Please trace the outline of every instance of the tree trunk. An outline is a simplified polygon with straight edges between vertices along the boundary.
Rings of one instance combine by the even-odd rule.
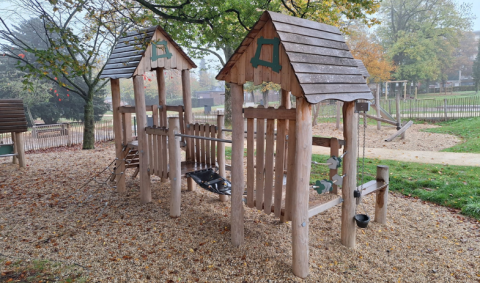
[[[88,96],[90,97],[89,98],[84,108],[84,123],[83,144],[83,148],[81,149],[94,149],[95,138],[94,129],[94,117],[93,98],[93,94]]]
[[[225,122],[227,125],[231,125],[232,119],[232,109],[231,104],[230,87],[230,83],[226,83],[225,86],[225,103],[224,108],[225,118]],[[228,62],[229,58],[234,54],[234,49],[230,46],[225,46],[223,49],[225,56],[225,57]]]

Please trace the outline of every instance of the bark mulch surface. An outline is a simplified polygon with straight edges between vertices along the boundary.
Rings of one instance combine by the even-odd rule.
[[[480,282],[480,236],[479,223],[446,208],[393,194],[389,198],[388,225],[371,223],[367,229],[358,229],[356,250],[340,245],[340,206],[309,219],[310,275],[304,280],[295,277],[291,270],[291,223],[283,224],[273,217],[251,208],[245,208],[245,245],[237,249],[230,244],[230,204],[218,202],[218,196],[199,189],[193,192],[182,191],[182,217],[174,219],[169,217],[170,186],[168,182],[161,184],[158,178],[152,177],[152,203],[142,205],[139,201],[139,180],[127,178],[128,195],[120,196],[108,185],[92,183],[79,190],[80,186],[97,172],[102,171],[114,158],[113,144],[97,145],[95,150],[63,150],[27,155],[27,169],[18,170],[17,166],[2,160],[0,166],[0,258],[32,260],[45,259],[77,266],[93,282],[354,282]],[[374,215],[374,196],[364,197],[364,206],[369,214]],[[98,176],[99,181],[108,178],[108,173]],[[0,266],[0,271],[6,270],[9,266]]]

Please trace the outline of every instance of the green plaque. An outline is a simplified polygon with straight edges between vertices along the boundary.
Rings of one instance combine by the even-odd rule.
[[[162,41],[152,42],[152,54],[151,59],[152,61],[156,61],[157,59],[164,58],[170,59],[172,56],[168,49],[167,42],[168,41],[164,40]],[[157,52],[158,46],[159,46],[162,45],[165,52],[166,53],[158,55]]]
[[[275,72],[279,73],[279,72],[282,68],[282,67],[279,62],[279,50],[280,38],[276,37],[272,39],[265,39],[264,37],[260,37],[257,41],[257,48],[254,56],[250,61],[253,67],[256,68],[260,65],[264,66],[269,67]],[[265,60],[260,60],[260,55],[262,47],[265,44],[272,44],[273,46],[273,53],[272,62],[264,61]]]

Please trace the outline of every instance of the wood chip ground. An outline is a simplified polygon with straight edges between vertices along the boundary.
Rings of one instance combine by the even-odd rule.
[[[197,188],[193,193],[182,189],[182,217],[174,219],[169,217],[169,182],[161,184],[159,178],[152,178],[153,202],[142,206],[139,200],[139,180],[127,178],[128,196],[118,196],[113,189],[93,183],[78,191],[75,190],[96,173],[104,169],[114,158],[113,143],[108,143],[89,151],[76,150],[27,155],[27,169],[19,170],[6,159],[2,159],[0,165],[0,258],[7,256],[29,260],[46,259],[80,265],[92,282],[480,282],[480,236],[479,223],[446,208],[390,193],[387,226],[372,222],[367,229],[357,230],[357,249],[348,249],[340,244],[340,207],[336,207],[310,219],[310,276],[304,280],[295,277],[291,270],[291,224],[281,224],[277,219],[254,209],[245,208],[245,246],[238,248],[231,247],[229,230],[230,204],[218,202],[218,196]],[[364,199],[364,206],[369,214],[373,215],[374,199],[370,196]],[[98,177],[105,179],[108,173]],[[0,270],[5,270],[7,266],[0,266]]]

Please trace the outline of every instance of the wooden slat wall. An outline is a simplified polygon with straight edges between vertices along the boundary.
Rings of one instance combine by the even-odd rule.
[[[283,184],[284,180],[285,156],[287,153],[286,146],[286,129],[288,122],[292,131],[288,134],[295,137],[295,116],[289,115],[287,111],[293,111],[294,114],[296,109],[286,110],[283,106],[280,109],[264,108],[260,106],[254,109],[250,108],[244,109],[247,120],[247,206],[256,208],[263,211],[267,214],[274,212],[276,217],[280,217],[285,206],[288,201],[288,193],[284,194]],[[293,181],[294,175],[289,172],[287,167],[287,187],[293,185]],[[295,161],[295,150],[290,150],[289,161]],[[295,147],[294,140],[288,143]],[[287,115],[276,115],[280,113],[287,113]],[[255,119],[256,121],[256,135],[255,132]]]
[[[155,127],[147,127],[146,130],[148,146],[149,154],[149,170],[151,175],[155,175],[161,178],[167,178],[168,174],[168,166],[165,165],[168,164],[168,151],[166,148],[167,142],[168,130],[164,128],[159,128]],[[163,140],[166,140],[164,145]]]

